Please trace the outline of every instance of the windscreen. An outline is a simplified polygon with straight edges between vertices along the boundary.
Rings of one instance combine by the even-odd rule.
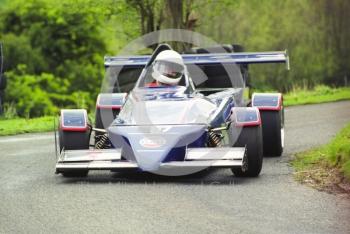
[[[138,125],[148,125],[171,124],[208,124],[209,119],[216,109],[216,105],[206,100],[200,98],[178,99],[165,99],[148,100],[144,101],[142,100],[134,101],[127,101],[120,113],[119,117],[125,124]]]

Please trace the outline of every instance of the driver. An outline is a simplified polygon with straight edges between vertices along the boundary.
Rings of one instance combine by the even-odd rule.
[[[176,86],[179,82],[184,73],[184,63],[181,55],[175,51],[171,50],[166,50],[159,53],[155,59],[153,65],[152,77],[154,80],[152,83],[148,84],[148,87],[163,86]]]

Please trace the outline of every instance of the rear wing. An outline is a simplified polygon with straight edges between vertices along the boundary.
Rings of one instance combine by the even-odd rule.
[[[286,64],[286,67],[289,71],[289,59],[287,51],[277,51],[275,52],[247,52],[223,53],[201,54],[182,54],[182,56],[194,83],[197,89],[212,88],[225,88],[232,87],[232,83],[223,64],[235,64],[239,65],[245,83],[249,83],[248,64],[254,64],[277,63],[282,63]],[[143,56],[119,56],[105,57],[104,63],[110,83],[109,88],[114,92],[128,93],[133,88],[139,77],[143,69],[151,60],[151,55],[145,55]],[[205,79],[200,75],[196,74],[198,70],[194,69],[194,66],[198,66],[205,74]]]
[[[263,52],[223,53],[201,54],[182,54],[185,64],[205,65],[218,64],[222,63],[225,64],[251,64],[274,63],[285,63],[288,71],[290,69],[289,58],[287,51],[277,51],[273,52]],[[141,67],[145,67],[147,63],[151,57],[149,54],[144,56],[105,56],[104,61],[105,68],[112,66]]]

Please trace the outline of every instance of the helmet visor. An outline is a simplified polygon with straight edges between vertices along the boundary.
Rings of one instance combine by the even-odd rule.
[[[184,67],[181,65],[176,63],[165,61],[156,61],[154,65],[154,69],[156,70],[162,75],[166,76],[166,77],[175,79],[179,78],[183,75],[184,71]]]

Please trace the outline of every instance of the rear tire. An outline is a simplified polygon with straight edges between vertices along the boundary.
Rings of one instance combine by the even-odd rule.
[[[95,127],[101,129],[107,129],[117,116],[121,110],[103,109],[96,108],[95,115]],[[103,135],[103,133],[97,131],[96,130],[95,135]]]
[[[231,169],[235,176],[240,177],[257,177],[260,173],[262,168],[263,158],[263,152],[262,131],[261,126],[252,126],[248,127],[243,127],[237,140],[233,145],[233,147],[246,147],[246,154],[248,165],[248,169],[244,171],[240,168],[233,168]],[[235,134],[238,130],[231,126],[230,129],[230,134]]]
[[[282,155],[283,151],[284,139],[283,113],[283,109],[279,111],[262,111],[260,112],[262,123],[263,142],[264,152],[264,156],[278,157]]]

